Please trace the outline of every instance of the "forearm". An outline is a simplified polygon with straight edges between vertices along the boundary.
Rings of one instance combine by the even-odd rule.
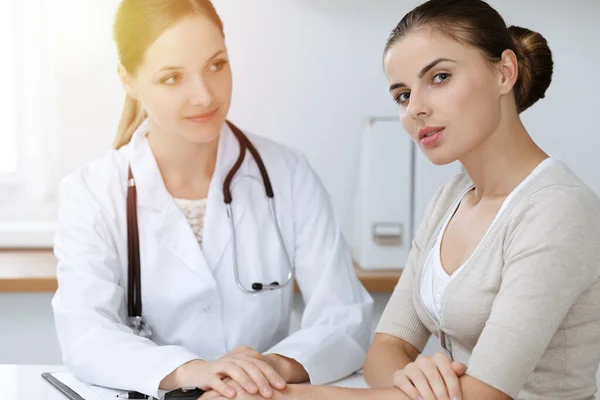
[[[158,346],[148,340],[123,331],[106,327],[87,328],[91,332],[87,335],[81,335],[79,341],[63,341],[63,352],[67,368],[76,375],[78,379],[101,386],[121,388],[125,390],[133,390],[150,395],[154,395],[160,387],[161,380],[181,365],[198,357],[181,346]],[[60,321],[60,326],[67,321]]]
[[[396,388],[366,389],[346,388],[331,386],[292,385],[289,385],[285,390],[276,394],[273,400],[370,400],[374,399],[381,400],[410,400],[410,398]]]
[[[317,385],[338,381],[360,370],[364,361],[365,353],[363,347],[350,335],[346,333],[343,324],[319,324],[309,325],[289,336],[268,350],[268,353],[276,354],[296,360],[308,374],[303,376],[301,380],[304,381],[309,378],[311,383]],[[305,311],[303,320],[309,319],[310,315]]]
[[[417,357],[412,358],[403,346],[382,343],[376,347],[374,346],[370,349],[366,357],[363,370],[364,377],[368,385],[373,388],[381,388],[393,386],[393,376],[396,371],[402,369],[408,364],[414,361]]]

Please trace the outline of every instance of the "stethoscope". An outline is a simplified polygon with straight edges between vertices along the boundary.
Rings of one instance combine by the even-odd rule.
[[[236,137],[240,146],[240,152],[238,158],[226,177],[223,184],[223,193],[232,235],[234,271],[236,285],[244,293],[253,294],[268,290],[282,289],[292,283],[294,272],[294,268],[285,245],[276,216],[274,204],[274,195],[270,179],[262,159],[256,149],[244,133],[228,120],[228,125]],[[257,282],[252,283],[251,288],[247,288],[240,282],[237,255],[237,248],[234,219],[232,207],[231,183],[235,175],[241,166],[245,157],[246,149],[250,152],[259,168],[274,224],[287,263],[288,273],[286,281],[282,284],[276,281],[269,284]],[[142,316],[141,283],[141,275],[138,226],[137,215],[137,194],[135,181],[130,166],[128,172],[127,206],[128,256],[128,313],[130,325],[136,335],[148,338],[152,337],[152,331]]]

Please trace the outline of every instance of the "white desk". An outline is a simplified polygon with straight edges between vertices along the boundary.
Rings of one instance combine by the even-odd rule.
[[[66,368],[59,366],[37,365],[0,365],[0,386],[1,396],[3,399],[18,400],[34,400],[38,399],[49,400],[65,400],[66,398],[51,385],[41,377],[41,373],[46,372],[55,372],[64,371]],[[367,386],[362,375],[357,374],[331,385],[346,387],[366,388]]]

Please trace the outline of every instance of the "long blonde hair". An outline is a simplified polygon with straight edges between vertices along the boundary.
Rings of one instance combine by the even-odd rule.
[[[204,15],[217,25],[224,35],[223,24],[210,0],[122,0],[116,14],[113,30],[113,37],[116,43],[120,62],[130,76],[135,75],[143,61],[146,50],[162,33],[172,25],[184,18],[196,14]],[[123,110],[113,145],[116,150],[129,142],[133,134],[147,116],[139,101],[126,94]]]

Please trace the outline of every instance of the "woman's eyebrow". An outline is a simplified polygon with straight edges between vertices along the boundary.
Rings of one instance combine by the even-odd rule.
[[[456,63],[457,61],[451,59],[445,58],[438,58],[428,64],[420,71],[418,75],[419,79],[423,78],[424,75],[438,64],[442,62],[447,61]],[[398,83],[392,84],[389,89],[389,91],[392,91],[400,87],[404,87],[408,86],[402,82],[400,82]]]

